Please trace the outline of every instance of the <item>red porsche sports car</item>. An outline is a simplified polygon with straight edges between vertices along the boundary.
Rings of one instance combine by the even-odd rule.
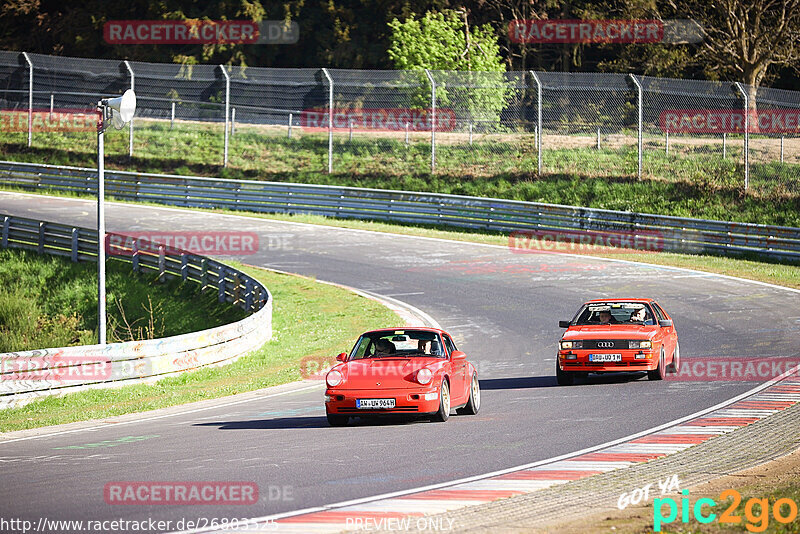
[[[650,380],[662,380],[668,372],[677,372],[680,365],[680,352],[677,333],[670,316],[652,299],[598,299],[586,302],[571,321],[560,321],[559,326],[567,329],[560,341],[556,364],[556,374],[559,385],[572,385],[576,376],[585,376],[590,373],[646,371]]]
[[[333,426],[345,426],[351,417],[362,417],[389,414],[429,415],[435,421],[447,421],[453,407],[460,414],[476,414],[480,406],[480,389],[476,369],[457,348],[448,333],[434,328],[400,328],[373,330],[360,336],[350,354],[342,353],[337,356],[338,363],[326,375],[325,407],[328,421]]]

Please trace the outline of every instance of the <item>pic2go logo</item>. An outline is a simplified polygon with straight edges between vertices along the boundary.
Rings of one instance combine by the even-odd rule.
[[[653,510],[654,532],[662,532],[662,525],[674,522],[677,518],[680,510],[681,523],[689,523],[690,507],[695,520],[702,524],[709,524],[718,518],[719,523],[734,524],[741,524],[742,518],[734,513],[742,501],[741,493],[731,488],[720,493],[720,500],[733,500],[726,510],[718,516],[712,510],[718,505],[713,499],[707,498],[698,499],[691,507],[688,490],[683,490],[680,505],[672,498],[655,498],[653,502]],[[784,524],[790,524],[797,518],[798,510],[797,504],[793,500],[786,498],[778,499],[770,508],[768,498],[751,498],[746,503],[744,509],[744,515],[747,522],[746,529],[751,532],[762,532],[768,528],[770,511],[777,522]],[[664,505],[668,507],[668,515],[664,515]]]

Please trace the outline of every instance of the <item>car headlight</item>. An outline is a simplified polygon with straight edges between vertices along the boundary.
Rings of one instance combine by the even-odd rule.
[[[652,344],[650,340],[643,340],[641,341],[630,341],[629,344],[629,348],[632,349],[648,349],[652,347]]]
[[[331,370],[326,377],[326,382],[329,387],[334,387],[342,383],[343,377],[340,371],[336,370]]]
[[[582,348],[582,341],[562,341],[560,342],[561,346],[561,349],[565,350],[568,349],[578,349]]]
[[[423,385],[430,383],[433,377],[433,373],[430,369],[426,368],[421,368],[423,369],[418,370],[416,374],[416,381]]]

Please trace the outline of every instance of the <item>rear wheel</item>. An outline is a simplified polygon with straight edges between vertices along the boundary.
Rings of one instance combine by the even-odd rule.
[[[673,355],[673,359],[671,363],[667,368],[668,374],[678,374],[680,367],[680,354],[679,345],[676,341],[676,344]]]
[[[349,416],[343,415],[339,415],[327,413],[326,415],[329,425],[335,427],[339,427],[346,426],[349,422]]]
[[[659,358],[658,366],[655,370],[647,371],[649,381],[650,380],[663,380],[666,374],[665,361],[665,355],[664,350],[662,346]]]
[[[570,372],[566,372],[561,369],[558,363],[558,359],[556,357],[556,376],[558,385],[567,386],[573,385],[575,378],[574,374]]]
[[[447,421],[449,417],[451,404],[450,403],[450,396],[449,385],[447,381],[443,379],[440,389],[440,403],[439,410],[432,416],[432,421],[443,422]]]
[[[470,389],[470,395],[467,404],[462,408],[456,410],[457,413],[461,415],[474,415],[478,413],[480,406],[481,399],[480,398],[480,388],[478,378],[476,373],[473,373]]]

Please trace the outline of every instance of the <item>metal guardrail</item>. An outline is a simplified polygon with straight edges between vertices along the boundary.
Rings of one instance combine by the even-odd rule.
[[[511,232],[510,240],[531,235],[542,238],[579,234],[615,238],[623,241],[637,239],[657,241],[656,250],[688,253],[749,254],[759,257],[786,260],[800,260],[800,228],[698,219],[478,197],[348,187],[209,178],[106,170],[106,195],[122,200],[152,202],[184,207],[215,208],[272,213],[313,214],[331,217],[446,226],[496,232]],[[97,192],[96,169],[0,161],[0,186],[30,190],[93,194]]]
[[[220,302],[228,302],[253,313],[241,321],[202,331],[166,338],[99,345],[64,347],[0,354],[0,408],[19,406],[40,397],[70,392],[91,387],[108,387],[155,379],[204,366],[227,363],[260,347],[272,337],[272,297],[267,288],[247,274],[203,256],[169,249],[137,239],[128,244],[114,244],[115,258],[131,263],[135,271],[157,273],[162,280],[178,277],[217,293]],[[97,261],[98,249],[97,231],[43,221],[0,215],[2,222],[2,248],[20,248],[53,255],[70,257],[73,261]]]

